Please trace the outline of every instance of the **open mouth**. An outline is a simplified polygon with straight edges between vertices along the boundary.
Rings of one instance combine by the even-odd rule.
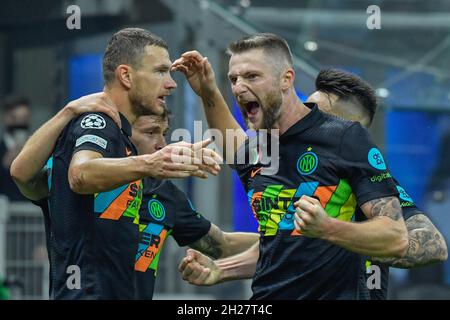
[[[259,111],[260,107],[259,103],[255,101],[250,101],[252,102],[248,102],[244,103],[244,107],[248,117],[250,118],[251,117],[255,116]]]
[[[158,99],[159,102],[165,105],[166,103],[166,96],[159,96]]]

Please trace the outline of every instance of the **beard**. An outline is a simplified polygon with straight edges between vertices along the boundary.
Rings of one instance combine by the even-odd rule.
[[[275,90],[268,95],[267,102],[262,106],[263,116],[263,124],[262,128],[268,129],[272,129],[275,123],[279,119],[281,112],[282,100],[283,100],[281,92]]]
[[[275,123],[279,119],[281,112],[281,108],[283,99],[280,91],[275,89],[266,95],[265,99],[261,99],[260,109],[262,116],[262,123],[260,127],[254,129],[257,131],[261,129],[272,129]],[[247,127],[250,128],[252,124],[249,121],[245,109],[241,111]]]
[[[134,114],[138,117],[143,116],[148,116],[159,115],[164,112],[161,112],[157,111],[159,108],[151,103],[152,102],[147,102],[148,98],[147,100],[140,92],[137,88],[132,88],[129,93],[129,98],[133,114]]]

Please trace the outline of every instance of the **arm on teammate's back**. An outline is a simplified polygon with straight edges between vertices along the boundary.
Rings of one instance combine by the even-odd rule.
[[[259,241],[259,234],[255,233],[237,232],[223,232],[220,228],[213,224],[212,223],[209,232],[200,239],[189,245],[192,248],[215,259],[228,257],[243,252]]]
[[[208,286],[223,282],[244,279],[252,278],[255,272],[259,254],[259,244],[255,243],[247,250],[236,255],[217,260],[213,260],[199,252],[193,249],[189,249],[186,256],[181,262],[179,266],[179,271],[182,275],[183,280],[187,281],[192,284],[202,286]]]
[[[386,264],[398,268],[410,268],[423,266],[434,263],[446,261],[448,257],[448,250],[445,240],[442,235],[426,215],[419,213],[406,219],[405,223],[408,231],[409,243],[406,254],[401,258],[380,258],[374,257],[372,261]]]
[[[226,102],[217,86],[213,69],[206,57],[203,57],[198,51],[190,51],[185,53],[173,63],[171,71],[181,71],[186,77],[195,93],[202,99],[205,115],[210,128],[218,129],[221,133],[224,139],[223,153],[225,157],[228,151],[232,151],[232,156],[236,152],[241,145],[245,143],[247,135],[237,122],[230,111]],[[228,138],[233,138],[232,150],[227,149],[230,142],[226,143]],[[227,132],[232,133],[233,137],[227,136]]]
[[[44,167],[53,150],[57,140],[66,125],[74,118],[80,114],[86,112],[102,112],[108,114],[114,121],[120,125],[120,117],[118,113],[112,106],[110,101],[104,93],[97,93],[82,97],[69,103],[51,119],[39,128],[29,139],[19,154],[13,162],[10,169],[10,173],[19,189],[23,195],[31,200],[39,200],[45,198],[48,193],[48,189]]]

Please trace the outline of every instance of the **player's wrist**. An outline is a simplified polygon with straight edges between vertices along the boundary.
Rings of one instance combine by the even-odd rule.
[[[204,88],[200,97],[204,102],[212,103],[217,104],[217,103],[222,97],[221,93],[215,82],[212,84],[210,84],[208,88]]]
[[[146,177],[150,177],[154,178],[153,174],[153,170],[156,166],[155,167],[155,162],[154,157],[157,152],[153,154],[149,154],[127,157],[128,160],[133,162],[133,167],[135,171],[135,174],[141,178]]]
[[[335,237],[336,231],[339,226],[339,220],[326,216],[328,217],[324,219],[323,224],[322,230],[323,232],[321,238],[328,241],[333,242]]]
[[[74,118],[78,115],[76,110],[76,106],[72,103],[74,102],[69,102],[63,109],[62,108],[60,113],[59,113],[63,118],[68,119],[70,120]]]

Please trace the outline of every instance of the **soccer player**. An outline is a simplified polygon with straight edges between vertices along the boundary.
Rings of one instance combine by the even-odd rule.
[[[401,258],[383,258],[375,257],[368,259],[368,263],[376,264],[381,269],[381,289],[373,289],[369,291],[371,298],[375,300],[387,298],[389,275],[389,266],[400,268],[409,268],[418,267],[447,260],[448,254],[447,246],[442,235],[426,215],[415,205],[413,200],[394,177],[397,187],[404,220],[408,231],[409,243],[405,256]],[[342,118],[360,122],[364,127],[369,128],[373,120],[377,105],[374,90],[365,81],[350,73],[341,70],[330,69],[319,72],[315,82],[316,90],[308,99],[309,102],[317,103],[322,111],[336,115]],[[356,220],[361,222],[367,219],[357,211]]]
[[[139,116],[164,113],[165,99],[176,86],[170,75],[170,62],[166,43],[158,37],[142,29],[130,28],[119,31],[110,40],[103,59],[103,74],[105,82],[105,94],[119,113],[121,128],[106,114],[99,113],[83,114],[69,122],[58,139],[48,164],[50,235],[52,298],[59,299],[133,299],[135,294],[135,274],[134,269],[136,250],[139,241],[138,212],[142,198],[142,177],[162,178],[194,176],[207,177],[206,172],[217,174],[220,169],[210,150],[204,149],[200,159],[194,151],[195,146],[184,143],[170,145],[150,155],[139,155],[130,140],[131,126]],[[12,177],[16,176],[17,169],[11,168]],[[207,145],[205,140],[198,147]]]
[[[147,178],[143,179],[143,201],[141,206],[139,223],[141,232],[141,236],[136,260],[135,269],[137,273],[136,284],[136,299],[152,299],[159,258],[162,249],[168,236],[172,236],[179,246],[189,246],[213,258],[227,257],[243,251],[249,248],[259,240],[259,235],[255,233],[234,232],[230,233],[224,232],[205,218],[195,210],[191,202],[184,193],[180,190],[169,180],[157,180]],[[141,116],[133,126],[133,134],[132,139],[138,150],[139,154],[152,154],[167,145],[164,137],[169,127],[168,115],[159,116]]]
[[[253,129],[279,129],[279,171],[273,175],[262,174],[265,165],[260,157],[257,161],[234,165],[248,194],[253,211],[259,222],[260,240],[259,257],[252,285],[253,299],[355,299],[359,297],[358,282],[362,254],[373,256],[404,256],[408,244],[408,240],[395,185],[390,177],[375,183],[370,180],[372,176],[389,172],[382,155],[359,123],[344,121],[321,112],[316,106],[309,108],[298,99],[293,86],[295,75],[292,65],[292,56],[285,40],[273,34],[257,34],[232,43],[229,47],[231,54],[228,73],[232,91],[247,123]],[[210,127],[219,129],[225,138],[227,129],[235,129],[241,136],[245,134],[233,117],[215,83],[214,73],[207,59],[195,51],[186,53],[172,65],[172,69],[182,71],[186,76],[192,88],[202,99],[206,116]],[[336,237],[328,240],[318,239],[309,227],[309,221],[305,221],[305,232],[308,236],[301,235],[294,227],[295,202],[318,201],[328,214],[342,221],[335,233]],[[358,204],[370,221],[361,224],[351,222]],[[249,139],[235,139],[235,146],[243,149],[246,155],[253,153]]]
[[[230,233],[224,232],[206,219],[194,209],[190,201],[183,192],[168,180],[156,180],[148,178],[143,178],[143,199],[139,214],[139,223],[141,230],[140,245],[136,257],[136,299],[152,299],[156,274],[160,253],[168,236],[172,236],[181,247],[187,245],[215,259],[230,256],[245,250],[258,241],[260,235],[253,233]],[[101,112],[107,114],[120,125],[120,116],[109,104],[110,102],[104,94],[100,93],[84,97],[70,103],[59,114],[40,129],[38,134],[33,135],[31,139],[36,145],[43,146],[30,153],[30,145],[26,145],[24,151],[14,163],[15,169],[21,165],[25,158],[30,162],[39,162],[39,160],[50,156],[51,149],[47,145],[54,145],[59,134],[57,126],[62,113],[66,121],[82,113],[91,112]],[[165,136],[169,126],[169,119],[166,111],[161,116],[140,116],[133,126],[133,134],[131,139],[140,154],[150,154],[156,152],[166,146]],[[44,218],[48,248],[50,248],[50,219],[45,204],[47,199],[36,199],[47,194],[48,190],[47,186],[32,185],[34,180],[29,178],[38,175],[41,171],[35,166],[16,173],[17,184],[28,196],[39,201],[33,201],[44,208]],[[61,122],[60,131],[64,128]],[[34,172],[29,171],[34,168]]]
[[[379,265],[381,272],[381,289],[373,289],[369,291],[371,299],[386,299],[389,279],[389,266],[401,268],[408,268],[417,267],[446,260],[448,255],[447,246],[441,234],[424,213],[418,209],[405,190],[396,181],[403,215],[408,230],[409,244],[405,256],[401,258],[372,258],[372,263]],[[370,127],[377,105],[374,91],[365,81],[350,73],[339,70],[330,69],[321,71],[315,80],[316,90],[308,99],[309,102],[317,103],[320,110],[347,119],[360,122],[365,127]],[[192,283],[200,285],[209,285],[223,281],[234,279],[239,279],[252,277],[255,269],[259,253],[259,246],[254,246],[243,254],[224,259],[213,261],[194,251],[189,252],[190,259],[197,261],[190,265],[189,269],[196,269],[196,274],[201,274],[205,268],[209,268],[208,276],[201,279],[192,272],[187,279]],[[357,220],[365,220],[361,213],[357,212]],[[363,275],[367,275],[364,267]],[[366,280],[361,285],[366,286]],[[184,261],[183,268],[187,269]]]

